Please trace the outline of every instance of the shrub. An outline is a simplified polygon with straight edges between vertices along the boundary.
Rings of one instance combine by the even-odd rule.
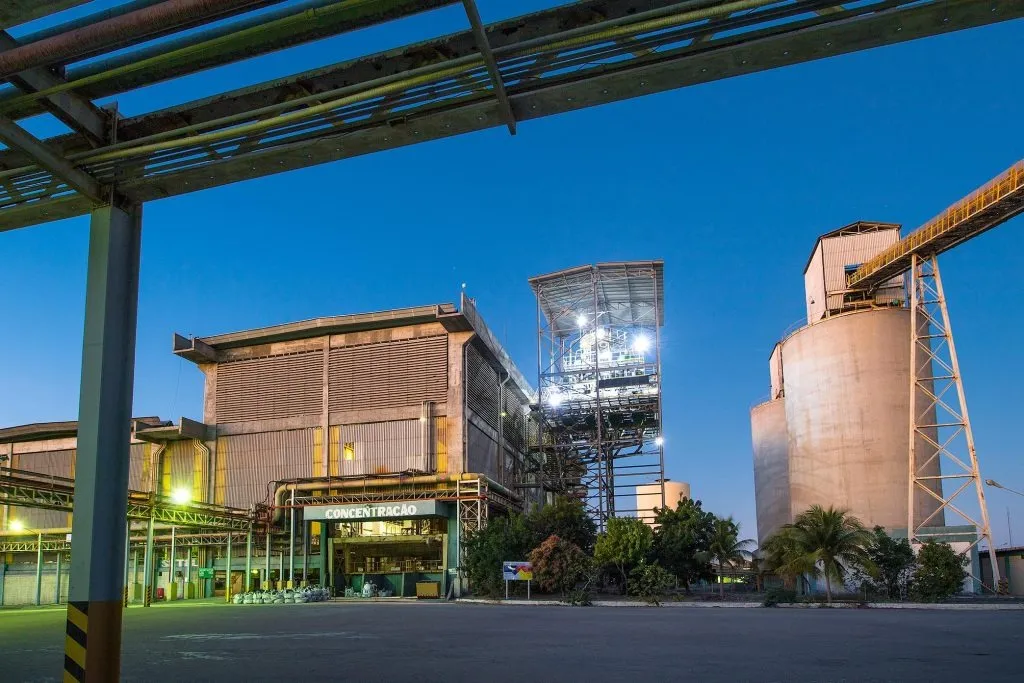
[[[593,561],[575,544],[552,535],[529,554],[529,559],[533,565],[534,576],[542,590],[567,596],[578,588],[580,584],[589,584],[588,579],[592,576]]]
[[[964,567],[967,562],[967,558],[955,552],[949,544],[928,541],[920,549],[917,559],[917,569],[911,582],[910,593],[912,599],[923,602],[935,602],[943,600],[961,592],[967,573]]]
[[[534,535],[536,546],[553,535],[577,546],[586,553],[592,553],[596,539],[596,526],[593,520],[588,514],[584,505],[581,501],[559,496],[553,503],[543,507],[529,515],[527,522]]]
[[[797,601],[796,591],[784,588],[773,588],[768,591],[762,604],[766,607],[773,607],[780,603],[792,603]]]
[[[499,597],[504,595],[504,584],[501,568],[503,561],[522,559],[526,556],[532,544],[532,536],[523,518],[517,515],[506,518],[492,518],[486,527],[468,536],[465,540],[465,552],[464,569],[469,579],[473,592],[479,595]]]
[[[658,605],[662,596],[673,586],[675,579],[671,574],[659,565],[642,562],[631,571],[630,576],[629,590],[630,594],[640,597],[650,604]]]

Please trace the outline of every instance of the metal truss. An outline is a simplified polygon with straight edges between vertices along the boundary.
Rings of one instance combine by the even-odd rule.
[[[94,147],[82,132],[0,153],[0,230],[87,213],[95,201],[82,192],[113,186],[122,198],[137,203],[349,157],[517,122],[638,96],[1024,16],[1024,4],[1014,0],[744,0],[733,2],[673,2],[662,0],[594,0],[566,5],[459,33],[120,121],[115,142]],[[141,63],[76,75],[72,68],[66,83],[0,100],[0,114],[13,120],[39,112],[46,97],[58,91],[99,98],[275,48],[263,44],[246,53],[239,38],[234,52],[204,62],[196,56],[183,55],[184,71],[176,68],[177,62],[157,53]],[[281,35],[284,45],[320,36],[298,39]],[[54,150],[53,158],[33,154]]]
[[[153,519],[155,523],[173,526],[248,531],[254,521],[248,511],[200,503],[177,505],[167,498],[143,492],[129,491],[127,519],[142,520]],[[70,479],[17,470],[6,470],[0,477],[0,500],[9,505],[69,512],[73,512],[74,481]]]
[[[487,502],[487,490],[484,482],[480,480],[473,481],[458,481],[457,486],[457,503],[461,538],[464,538],[484,528],[487,522],[489,510]],[[461,556],[459,561],[461,567],[463,564],[465,543],[459,543]]]
[[[1000,576],[970,420],[947,307],[936,256],[922,257],[914,253],[911,263],[911,358],[908,514],[908,536],[912,544],[924,543],[931,536],[944,533],[941,524],[948,524],[950,512],[977,530],[976,538],[962,553],[967,554],[983,540],[987,543],[995,585],[999,584]],[[932,513],[923,516],[914,503],[921,494],[938,504]],[[968,511],[964,505],[975,495],[978,511]]]
[[[507,496],[489,486],[486,479],[455,482],[451,484],[404,484],[396,482],[395,486],[381,489],[349,490],[330,489],[329,479],[324,481],[325,490],[297,493],[295,500],[297,506],[358,504],[367,503],[401,502],[416,500],[436,500],[450,502],[457,502],[469,495],[480,498],[488,505],[504,511],[521,511],[522,503]]]
[[[34,538],[31,540],[0,540],[0,553],[14,553],[29,552],[36,553],[39,549],[39,540]],[[70,541],[62,540],[50,540],[44,539],[42,542],[42,552],[70,552],[71,545]]]
[[[545,485],[551,490],[581,499],[601,529],[610,516],[636,514],[636,486],[660,484],[664,479],[661,408],[660,330],[663,319],[663,265],[660,261],[605,264],[576,268],[530,279],[538,302],[539,413],[542,421],[537,448],[542,458]]]

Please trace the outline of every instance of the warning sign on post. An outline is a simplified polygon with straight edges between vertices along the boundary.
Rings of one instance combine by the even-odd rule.
[[[502,563],[503,580],[508,581],[532,581],[533,575],[532,562],[508,561]]]

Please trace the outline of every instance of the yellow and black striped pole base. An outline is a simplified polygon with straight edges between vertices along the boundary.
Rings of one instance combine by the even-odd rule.
[[[122,616],[124,608],[119,600],[108,602],[68,602],[63,682],[68,683],[86,683],[114,681],[119,679]]]

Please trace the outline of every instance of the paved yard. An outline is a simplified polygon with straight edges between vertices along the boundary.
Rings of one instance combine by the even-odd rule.
[[[951,611],[581,608],[399,603],[356,604],[350,603],[266,606],[180,605],[130,609],[126,614],[123,676],[128,681],[276,681],[297,680],[485,682],[566,681],[647,683],[651,681],[930,681],[1021,681],[1024,612],[955,612]],[[63,640],[63,610],[0,612],[0,681],[60,681]]]

